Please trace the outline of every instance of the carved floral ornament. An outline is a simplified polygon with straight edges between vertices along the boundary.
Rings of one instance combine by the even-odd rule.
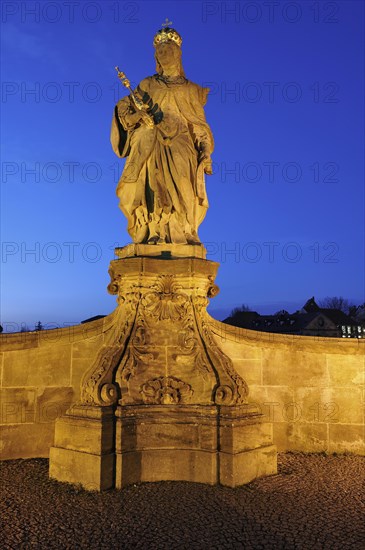
[[[209,286],[207,292],[207,294],[208,298],[212,298],[216,296],[220,291],[219,287],[215,284],[214,280],[215,279],[211,276],[208,277],[209,281]]]
[[[169,376],[170,377],[162,377],[161,377],[149,380],[149,381],[143,384],[140,392],[142,396],[144,403],[149,404],[173,404],[186,403],[192,395],[193,391],[190,385],[177,378]]]
[[[174,275],[167,275],[161,276],[153,286],[151,291],[146,293],[142,298],[141,302],[145,309],[146,313],[152,316],[158,320],[177,320],[183,318],[186,312],[189,302],[189,296],[186,294],[180,291],[182,287],[176,281]]]

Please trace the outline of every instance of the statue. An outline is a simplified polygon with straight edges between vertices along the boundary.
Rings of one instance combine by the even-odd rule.
[[[111,140],[114,152],[120,157],[128,157],[116,191],[120,201],[119,205],[128,220],[128,231],[134,243],[160,244],[165,243],[188,244],[200,244],[197,229],[204,218],[208,207],[204,174],[212,174],[211,158],[214,142],[210,128],[205,119],[204,107],[209,89],[200,86],[186,79],[181,62],[181,36],[167,22],[157,33],[154,38],[156,74],[144,79],[130,95],[120,100],[116,106],[112,123]],[[117,73],[128,88],[129,82],[122,72]]]
[[[208,208],[203,173],[211,173],[210,155],[213,149],[213,140],[203,109],[208,90],[186,80],[181,63],[181,36],[167,24],[155,36],[157,74],[143,80],[135,90],[130,90],[130,82],[118,68],[118,76],[129,90],[130,95],[117,103],[113,120],[111,140],[116,154],[127,159],[117,190],[121,208],[128,220],[128,230],[135,243],[114,250],[117,257],[110,262],[108,291],[117,297],[117,308],[98,327],[93,359],[80,380],[80,397],[56,423],[55,443],[50,452],[50,477],[73,483],[80,483],[86,489],[100,490],[123,487],[134,483],[172,480],[237,486],[277,471],[276,449],[271,443],[272,425],[261,424],[263,417],[256,404],[248,402],[248,387],[232,360],[219,345],[226,339],[225,327],[212,319],[206,311],[209,301],[219,290],[214,282],[219,264],[206,258],[206,252],[199,240],[197,230]],[[90,355],[87,349],[82,357],[85,367]]]

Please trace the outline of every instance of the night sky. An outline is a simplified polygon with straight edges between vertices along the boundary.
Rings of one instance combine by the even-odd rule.
[[[220,263],[217,282],[221,290],[208,309],[219,320],[227,316],[233,307],[244,304],[261,313],[272,313],[283,308],[294,312],[313,294],[317,299],[341,295],[358,304],[364,301],[364,3],[360,1],[245,2],[157,1],[2,2],[2,246],[1,321],[6,331],[18,330],[25,324],[32,329],[38,320],[47,327],[71,325],[94,315],[113,312],[116,297],[107,295],[108,267],[114,248],[131,242],[114,192],[124,163],[113,154],[109,140],[111,118],[115,102],[126,94],[113,69],[118,64],[134,84],[155,72],[153,37],[167,16],[183,38],[183,64],[187,78],[211,89],[205,113],[215,138],[214,175],[206,178],[210,208],[198,234],[208,250],[208,259]]]

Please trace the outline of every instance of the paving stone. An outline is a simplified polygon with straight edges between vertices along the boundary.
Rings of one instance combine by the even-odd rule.
[[[279,473],[236,489],[181,482],[145,483],[103,493],[88,492],[77,486],[59,483],[48,478],[48,459],[38,459],[3,461],[0,466],[0,510],[2,521],[2,548],[93,549],[190,549],[296,549],[301,550],[314,549],[343,550],[365,548],[365,458],[358,456],[330,456],[288,453],[279,455]]]

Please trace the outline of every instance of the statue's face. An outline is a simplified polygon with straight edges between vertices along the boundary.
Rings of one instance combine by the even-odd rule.
[[[156,56],[159,62],[162,67],[178,64],[179,58],[179,49],[177,45],[170,41],[160,44],[156,48]]]

